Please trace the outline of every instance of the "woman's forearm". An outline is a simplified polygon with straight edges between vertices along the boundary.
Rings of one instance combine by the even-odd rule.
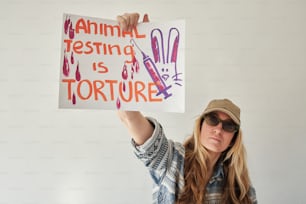
[[[137,145],[141,145],[147,141],[152,135],[154,128],[150,122],[143,116],[141,112],[137,111],[124,111],[118,110],[118,116],[128,129],[129,133],[134,140]]]

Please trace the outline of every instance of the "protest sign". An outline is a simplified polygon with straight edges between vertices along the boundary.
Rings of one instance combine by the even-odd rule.
[[[90,17],[68,14],[64,14],[63,19],[63,29],[62,33],[60,71],[59,102],[59,108],[92,109],[113,109],[151,111],[170,112],[184,112],[185,108],[185,59],[184,55],[185,43],[185,21],[179,20],[170,22],[154,23],[139,23],[138,26],[129,32],[122,31],[116,21],[112,20]]]

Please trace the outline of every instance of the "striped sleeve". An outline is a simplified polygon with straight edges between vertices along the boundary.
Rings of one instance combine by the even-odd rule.
[[[150,117],[147,118],[154,127],[154,131],[152,135],[144,144],[137,146],[135,142],[132,139],[132,144],[134,148],[134,153],[136,154],[137,158],[141,160],[148,168],[156,171],[165,170],[167,169],[167,161],[169,157],[171,157],[172,152],[170,148],[171,144],[167,139],[164,134],[164,132],[162,126],[155,120],[157,119],[149,118]]]
[[[155,119],[151,118],[147,118],[151,123],[154,127],[154,131],[152,135],[143,145],[137,146],[132,139],[132,142],[136,156],[142,161],[149,170],[151,176],[154,182],[153,193],[153,203],[156,204],[166,203],[169,204],[174,204],[177,197],[184,185],[184,175],[183,171],[184,165],[184,157],[185,151],[183,145],[180,143],[174,142],[166,138],[162,127]]]
[[[249,195],[252,202],[252,204],[256,204],[259,202],[257,200],[255,188],[252,186],[251,187],[249,191]]]

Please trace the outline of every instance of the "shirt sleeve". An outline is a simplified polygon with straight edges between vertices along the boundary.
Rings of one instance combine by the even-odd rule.
[[[134,152],[138,159],[140,159],[145,165],[147,167],[151,170],[158,171],[163,171],[167,169],[167,163],[168,159],[172,154],[172,150],[171,146],[173,146],[172,142],[168,140],[165,136],[162,126],[158,123],[156,119],[148,117],[147,116],[148,121],[154,126],[154,130],[152,136],[143,144],[138,146],[132,138],[132,144],[134,148]]]
[[[255,188],[252,186],[251,186],[249,191],[249,195],[252,202],[252,204],[257,204],[258,202],[257,201]]]
[[[148,121],[154,126],[154,130],[152,135],[144,144],[137,146],[133,139],[132,142],[136,156],[143,162],[148,169],[152,178],[154,182],[153,195],[153,199],[158,203],[174,203],[175,197],[179,191],[183,188],[184,182],[183,167],[184,169],[184,156],[185,152],[184,148],[182,144],[171,140],[166,138],[162,126],[155,119],[147,117]],[[163,201],[171,199],[174,202],[165,202]]]

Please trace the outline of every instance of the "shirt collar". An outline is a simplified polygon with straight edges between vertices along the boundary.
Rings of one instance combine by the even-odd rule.
[[[225,176],[224,175],[224,169],[223,167],[224,159],[222,155],[217,162],[217,163],[214,169],[213,175],[209,181],[210,184],[217,180],[223,180]]]

